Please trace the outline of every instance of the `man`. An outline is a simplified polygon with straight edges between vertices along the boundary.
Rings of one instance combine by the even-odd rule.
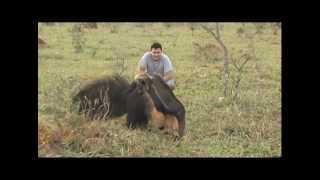
[[[151,75],[157,74],[161,76],[166,83],[170,88],[172,90],[176,89],[175,88],[175,82],[173,78],[173,67],[171,62],[168,56],[163,53],[162,52],[162,47],[160,43],[156,42],[152,44],[149,52],[146,52],[140,60],[138,66],[137,72],[135,78],[142,74],[147,73]]]

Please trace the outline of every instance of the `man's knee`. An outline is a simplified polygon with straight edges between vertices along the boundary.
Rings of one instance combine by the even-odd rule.
[[[169,84],[169,88],[173,91],[175,88],[175,86],[170,86]]]

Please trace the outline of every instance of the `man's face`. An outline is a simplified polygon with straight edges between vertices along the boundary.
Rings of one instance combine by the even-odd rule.
[[[151,50],[152,58],[155,60],[159,60],[161,57],[162,50],[159,48],[154,49],[156,48],[152,48]]]

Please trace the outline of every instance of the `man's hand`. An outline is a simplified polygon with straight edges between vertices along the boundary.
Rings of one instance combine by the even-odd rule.
[[[174,72],[170,71],[166,73],[163,78],[165,82],[166,81],[173,79],[173,73]]]
[[[136,79],[141,75],[145,73],[145,72],[144,68],[138,68],[136,72],[136,74],[134,78],[135,79]]]

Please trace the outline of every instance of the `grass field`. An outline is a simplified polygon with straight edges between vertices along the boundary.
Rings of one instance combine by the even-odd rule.
[[[222,52],[219,48],[205,48],[206,45],[220,46],[211,35],[201,28],[190,29],[190,25],[182,23],[98,23],[98,29],[84,29],[77,37],[73,31],[74,23],[58,23],[51,25],[38,23],[39,36],[46,41],[49,47],[38,49],[38,157],[281,157],[281,28],[275,33],[269,22],[260,34],[254,33],[256,30],[252,23],[245,24],[246,32],[254,35],[252,41],[236,32],[242,23],[224,23],[221,32],[221,37],[228,48],[232,57],[236,57],[241,51],[255,54],[256,59],[248,61],[242,75],[240,86],[240,95],[236,102],[223,97],[223,83],[221,77],[221,71],[223,67]],[[171,136],[163,134],[154,128],[150,131],[144,130],[129,130],[125,125],[125,116],[107,121],[89,121],[71,110],[71,98],[81,84],[89,80],[116,72],[124,65],[124,74],[129,80],[133,79],[135,69],[140,58],[149,47],[153,41],[159,41],[164,46],[164,52],[171,58],[175,71],[177,87],[174,92],[186,109],[187,134],[179,141],[174,141]],[[81,42],[83,51],[75,53],[75,39]],[[230,73],[236,73],[230,64]]]

